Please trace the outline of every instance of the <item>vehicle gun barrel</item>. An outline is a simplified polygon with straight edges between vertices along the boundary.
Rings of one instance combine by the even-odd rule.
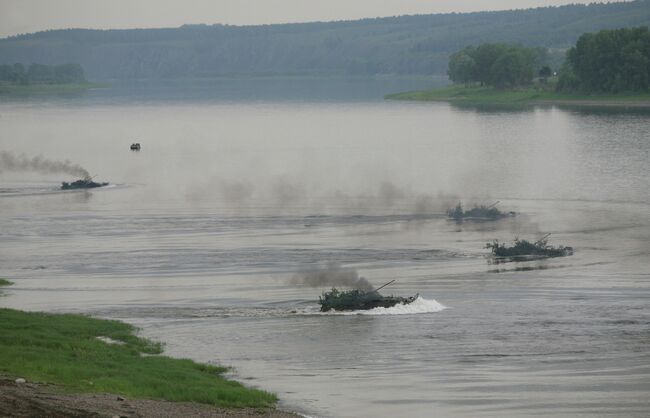
[[[373,290],[371,293],[374,292],[376,292],[385,287],[391,284],[397,280],[395,278],[387,283]]]
[[[501,202],[499,201],[497,201],[491,205],[486,208],[489,209],[490,209],[496,206]]]
[[[552,234],[550,233],[547,234],[541,239],[535,242],[535,246],[536,245],[542,242]]]

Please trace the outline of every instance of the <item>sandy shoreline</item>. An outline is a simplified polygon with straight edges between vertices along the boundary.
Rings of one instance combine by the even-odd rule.
[[[276,409],[232,408],[222,408],[190,402],[176,402],[140,399],[124,399],[117,395],[101,393],[81,394],[70,394],[64,393],[55,385],[34,382],[18,383],[13,379],[6,377],[0,377],[0,417],[44,417],[57,418],[70,417],[79,418],[83,417],[104,418],[124,417],[137,418],[209,417],[250,418],[297,418],[301,415]]]

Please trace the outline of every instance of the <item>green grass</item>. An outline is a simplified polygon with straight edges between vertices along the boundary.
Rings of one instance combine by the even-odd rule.
[[[135,336],[133,326],[121,322],[89,318],[81,315],[32,313],[0,308],[0,374],[57,384],[69,392],[105,392],[119,394],[127,397],[199,402],[225,407],[248,407],[261,408],[274,406],[277,400],[275,395],[262,391],[245,387],[240,383],[228,380],[220,375],[228,369],[198,363],[185,359],[174,359],[159,355],[163,349],[160,344]],[[124,344],[108,344],[97,339],[101,335]]]
[[[609,104],[650,104],[650,94],[594,94],[590,95],[586,94],[560,93],[533,87],[525,89],[509,90],[501,90],[490,87],[467,87],[454,85],[440,89],[399,93],[386,96],[387,100],[436,101],[444,101],[465,104],[499,104],[510,105],[544,103]]]
[[[75,83],[71,84],[34,84],[24,85],[4,84],[0,84],[0,96],[41,95],[71,93],[78,92],[93,88],[103,88],[108,86],[104,84],[94,83]]]
[[[0,278],[0,286],[8,286],[13,284],[14,283],[10,281],[2,278]]]

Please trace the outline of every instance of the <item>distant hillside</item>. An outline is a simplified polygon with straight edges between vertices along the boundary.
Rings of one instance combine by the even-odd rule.
[[[321,74],[325,75],[424,74],[445,74],[450,54],[468,45],[489,42],[504,42],[555,49],[551,64],[559,65],[564,50],[573,45],[581,34],[602,29],[650,25],[650,0],[640,0],[631,2],[553,7],[511,11],[407,16],[350,21],[252,26],[204,25],[186,25],[179,28],[158,29],[104,30],[70,29],[48,31],[0,39],[0,64],[31,63],[55,64],[80,63],[91,80],[146,78],[207,77],[222,75],[266,75]]]

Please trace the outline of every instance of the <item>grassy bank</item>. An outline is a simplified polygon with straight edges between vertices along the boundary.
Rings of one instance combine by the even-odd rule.
[[[31,313],[8,309],[0,309],[0,374],[56,384],[71,392],[100,392],[120,394],[127,397],[197,402],[225,407],[273,407],[277,401],[276,396],[263,391],[247,388],[239,383],[221,377],[226,368],[200,364],[184,359],[174,359],[159,355],[162,350],[161,345],[135,336],[133,327],[123,322],[95,319],[79,315]],[[110,343],[102,341],[97,337],[108,338]]]
[[[448,87],[434,90],[407,92],[388,95],[385,99],[392,100],[427,101],[443,101],[464,104],[480,104],[484,105],[493,104],[513,105],[524,104],[572,104],[595,105],[615,105],[650,106],[650,94],[595,95],[560,93],[552,91],[534,88],[513,90],[501,90],[490,87],[467,87],[455,85]]]
[[[30,84],[26,85],[4,84],[0,84],[0,96],[40,95],[57,94],[81,92],[88,89],[97,88],[104,88],[108,85],[96,83],[76,83],[72,84]]]

